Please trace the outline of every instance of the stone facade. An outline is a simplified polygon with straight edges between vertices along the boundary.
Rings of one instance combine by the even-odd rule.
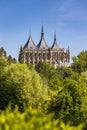
[[[19,62],[24,63],[30,63],[34,65],[35,65],[39,62],[42,61],[40,62],[45,62],[49,63],[54,66],[56,67],[57,66],[69,66],[70,64],[70,51],[68,46],[68,49],[66,51],[62,48],[59,48],[57,42],[56,37],[56,33],[54,36],[54,41],[52,47],[49,47],[46,42],[44,37],[44,33],[43,26],[41,32],[41,37],[40,41],[38,45],[35,45],[34,41],[32,39],[31,34],[28,40],[25,45],[20,47],[19,58]]]

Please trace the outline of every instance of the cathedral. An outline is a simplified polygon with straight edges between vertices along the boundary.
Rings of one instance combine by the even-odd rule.
[[[54,39],[53,43],[51,47],[48,46],[45,40],[44,34],[44,30],[42,25],[41,34],[40,42],[36,45],[32,39],[31,34],[28,40],[25,45],[20,47],[19,56],[19,62],[22,63],[29,63],[35,66],[37,64],[39,63],[37,62],[42,62],[51,63],[49,64],[55,66],[53,67],[62,66],[69,66],[70,64],[70,51],[68,46],[68,48],[65,52],[64,48],[59,48],[58,43],[57,45],[56,34],[54,35]]]

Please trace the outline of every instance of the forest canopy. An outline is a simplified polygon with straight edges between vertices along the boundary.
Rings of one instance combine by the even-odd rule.
[[[22,118],[21,116],[23,116],[23,122],[25,123],[24,126],[20,126],[21,129],[25,128],[26,123],[25,118],[32,121],[33,123],[38,122],[37,130],[39,125],[44,130],[46,126],[47,128],[45,129],[52,129],[52,126],[57,129],[60,130],[60,126],[59,124],[55,125],[55,122],[64,122],[63,126],[66,128],[62,128],[62,130],[74,130],[75,128],[69,128],[72,127],[76,127],[76,129],[77,130],[81,130],[83,125],[83,129],[87,129],[87,51],[83,51],[79,54],[76,56],[72,57],[73,62],[70,67],[59,67],[55,68],[49,64],[44,62],[40,62],[35,66],[30,65],[32,64],[21,64],[16,61],[16,59],[11,56],[12,55],[7,56],[7,52],[2,48],[4,47],[0,48],[0,112],[0,119],[9,120],[8,113],[5,112],[9,110],[8,105],[11,104],[10,107],[14,119],[14,113],[18,113],[19,117],[16,115],[17,120]],[[4,121],[4,128],[9,127],[10,129],[10,125],[9,121],[7,121],[8,123],[6,127],[6,121]],[[0,124],[0,129],[3,130],[2,126],[3,126],[1,121]],[[44,116],[43,120],[40,116],[41,115],[45,115]],[[7,114],[6,116],[2,113],[3,111]],[[41,124],[39,124],[38,120],[41,120]],[[46,124],[44,125],[43,126],[44,121],[44,119]],[[11,122],[14,127],[15,127],[13,123],[14,122]],[[34,111],[36,112],[32,114],[33,110]],[[40,115],[37,115],[39,111]],[[78,126],[81,124],[81,127]],[[67,123],[69,123],[68,127]],[[35,120],[32,119],[35,118]],[[26,111],[25,109],[26,106]],[[51,117],[49,116],[52,115]],[[48,116],[48,121],[47,119]],[[53,124],[52,122],[53,119]],[[36,123],[35,125],[36,128]],[[28,129],[27,127],[26,130]]]

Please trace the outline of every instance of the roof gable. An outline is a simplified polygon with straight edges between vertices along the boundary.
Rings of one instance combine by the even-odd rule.
[[[35,44],[32,39],[31,34],[28,40],[24,46],[25,49],[32,50],[36,50],[37,48]]]

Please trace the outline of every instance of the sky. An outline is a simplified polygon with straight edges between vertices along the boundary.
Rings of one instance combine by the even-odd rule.
[[[31,34],[32,38],[36,45],[39,43],[41,35],[41,28],[43,24],[44,29],[45,39],[48,45],[52,46],[54,38],[54,33],[56,32],[57,41],[58,45],[60,48],[64,48],[66,50],[69,45],[71,56],[71,58],[78,55],[81,51],[86,50],[87,50],[87,0],[0,0],[0,47],[4,47],[8,55],[10,54],[17,59],[18,59],[19,52],[20,46],[25,44],[28,39],[30,34]]]

